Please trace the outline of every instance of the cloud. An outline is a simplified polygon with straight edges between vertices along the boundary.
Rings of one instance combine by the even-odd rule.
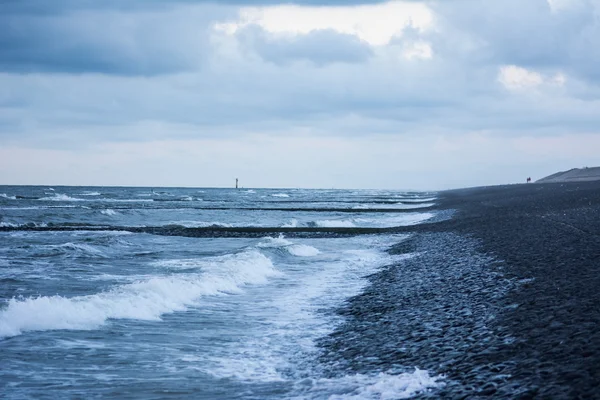
[[[364,62],[372,56],[373,52],[368,43],[362,41],[355,35],[345,34],[329,29],[311,31],[305,34],[279,35],[269,33],[259,26],[251,25],[236,31],[236,36],[244,46],[252,49],[264,60],[279,64],[284,64],[288,62],[302,60],[309,61],[319,66],[337,62],[356,63]]]
[[[417,187],[423,179],[435,186],[481,183],[521,178],[522,169],[549,168],[553,159],[565,164],[585,158],[592,165],[586,142],[595,143],[600,133],[600,88],[595,74],[599,2],[595,0],[564,0],[551,6],[544,0],[495,2],[458,0],[425,2],[386,2],[375,5],[307,6],[258,3],[243,6],[185,2],[80,2],[71,9],[63,6],[70,2],[36,3],[41,7],[55,7],[54,12],[15,10],[0,15],[0,142],[5,153],[0,158],[0,179],[19,169],[14,158],[40,161],[20,176],[31,184],[44,161],[63,166],[50,169],[58,176],[74,176],[67,167],[72,164],[97,182],[166,184],[180,171],[223,170],[212,180],[206,174],[206,184],[217,185],[242,168],[264,179],[254,185],[347,186],[386,186],[398,176],[408,177],[406,187]],[[179,167],[145,175],[141,165],[158,165],[160,160]],[[118,165],[109,173],[83,165],[86,159],[97,165]],[[117,175],[121,167],[136,171],[127,182]],[[176,185],[194,181],[192,173],[178,176]],[[565,157],[558,157],[562,147],[569,150]],[[300,171],[310,163],[310,172]],[[84,180],[66,182],[92,183]]]
[[[529,68],[552,70],[561,70],[582,79],[598,82],[600,78],[600,73],[596,67],[600,61],[600,2],[596,0],[531,0],[527,1],[511,0],[492,2],[481,0],[459,0],[451,3],[438,1],[430,4],[448,35],[454,35],[454,43],[461,42],[456,48],[464,51],[463,56],[473,63],[481,63],[513,65]],[[444,46],[450,41],[437,37],[439,47],[451,53],[454,47]]]
[[[370,45],[385,45],[395,36],[401,35],[404,29],[409,28],[425,30],[431,26],[432,16],[428,7],[417,2],[395,1],[388,1],[380,4],[362,4],[356,5],[346,4],[342,7],[328,7],[323,4],[313,7],[302,7],[295,5],[282,5],[266,7],[245,7],[240,10],[238,19],[218,24],[219,29],[232,34],[247,25],[258,25],[268,32],[278,34],[307,34],[313,31],[329,30],[349,35],[354,35]]]
[[[25,15],[5,13],[0,15],[0,70],[7,72],[28,73],[32,72],[99,73],[123,75],[152,75],[197,69],[206,55],[208,42],[208,33],[213,19],[227,16],[227,11],[213,6],[196,6],[183,9],[158,10],[150,11],[89,10],[69,11],[54,15]]]

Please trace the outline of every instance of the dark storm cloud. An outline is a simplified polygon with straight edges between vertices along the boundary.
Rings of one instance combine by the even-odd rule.
[[[33,72],[86,73],[102,73],[124,75],[153,75],[186,70],[196,67],[206,52],[209,24],[212,18],[230,14],[209,8],[200,10],[184,11],[172,9],[167,12],[93,11],[70,11],[60,14],[32,14],[26,15],[6,13],[0,14],[0,71],[24,73]],[[204,11],[211,11],[210,16],[204,15]]]
[[[343,34],[330,29],[317,30],[301,35],[275,35],[267,32],[259,26],[252,25],[238,31],[236,34],[242,43],[253,49],[263,60],[279,64],[285,64],[291,61],[303,60],[311,62],[319,66],[337,62],[357,63],[365,61],[374,54],[369,44],[361,40],[355,35]]]

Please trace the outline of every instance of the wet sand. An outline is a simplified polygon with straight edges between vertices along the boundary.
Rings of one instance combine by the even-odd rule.
[[[371,276],[371,284],[364,293],[351,299],[339,312],[345,316],[347,322],[321,343],[324,350],[324,359],[357,372],[401,370],[411,366],[428,369],[431,373],[446,375],[444,388],[422,394],[418,398],[600,398],[600,182],[590,182],[516,185],[447,191],[440,194],[439,210],[455,210],[451,219],[407,228],[412,237],[391,250],[396,253],[411,253],[415,256]]]

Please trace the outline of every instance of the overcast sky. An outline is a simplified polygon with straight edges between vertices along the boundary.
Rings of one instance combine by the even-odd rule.
[[[244,187],[438,189],[519,182],[575,167],[600,165],[600,0],[462,0],[369,2],[365,1],[299,1],[290,5],[274,1],[166,1],[0,0],[0,184],[180,186],[233,186],[236,176]]]

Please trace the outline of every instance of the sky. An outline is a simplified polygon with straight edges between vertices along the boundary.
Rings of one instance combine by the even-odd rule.
[[[600,165],[600,0],[491,0],[371,1],[311,0],[283,3],[278,1],[108,0],[0,0],[0,184],[229,187],[238,179],[243,187],[368,188],[430,190],[524,182],[528,176],[535,180],[561,170]]]

